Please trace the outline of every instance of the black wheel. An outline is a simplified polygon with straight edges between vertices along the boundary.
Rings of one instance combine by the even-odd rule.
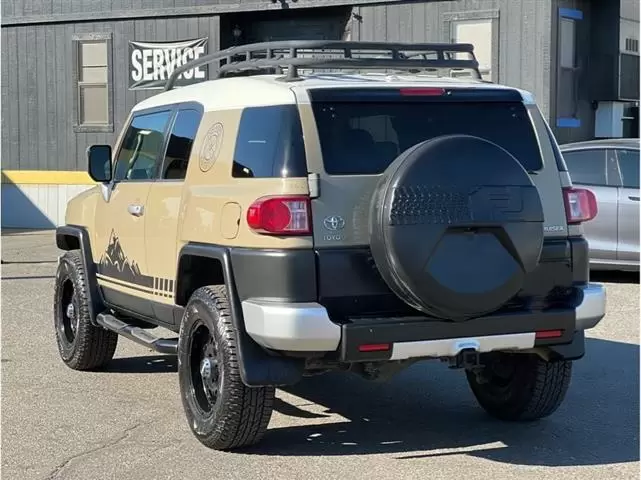
[[[237,334],[232,326],[231,315],[225,286],[210,286],[200,288],[192,295],[185,310],[180,330],[178,350],[178,370],[182,402],[191,430],[200,442],[210,448],[218,450],[229,450],[255,444],[261,439],[267,428],[272,414],[275,391],[274,387],[251,388],[244,385],[240,375],[237,353]]]
[[[501,420],[514,421],[530,421],[547,417],[557,410],[563,401],[571,381],[572,361],[548,362],[533,354],[490,353],[482,356],[482,363],[486,366],[480,375],[467,371],[468,382],[479,404],[491,415]]]
[[[112,359],[116,349],[118,339],[118,335],[114,332],[92,325],[90,318],[87,279],[80,252],[76,251],[69,251],[62,256],[57,270],[54,294],[54,320],[57,343],[60,356],[66,365],[75,370],[88,370],[102,367]]]

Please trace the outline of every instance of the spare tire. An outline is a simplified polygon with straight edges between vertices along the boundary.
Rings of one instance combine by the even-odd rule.
[[[370,243],[373,258],[381,275],[392,291],[407,304],[430,316],[457,321],[462,321],[498,310],[519,292],[527,275],[538,266],[543,243],[543,208],[538,192],[527,172],[515,157],[501,147],[484,139],[467,135],[446,135],[420,143],[403,152],[385,171],[375,190],[370,208]]]

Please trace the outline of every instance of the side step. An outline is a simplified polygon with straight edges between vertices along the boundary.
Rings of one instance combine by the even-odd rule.
[[[169,354],[177,354],[178,342],[177,338],[170,339],[160,338],[153,335],[141,328],[126,323],[107,313],[102,313],[97,315],[96,320],[98,324],[107,329],[115,332],[135,342],[150,348],[160,353]]]

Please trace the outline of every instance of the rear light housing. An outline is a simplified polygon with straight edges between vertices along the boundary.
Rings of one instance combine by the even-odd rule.
[[[403,96],[441,96],[445,95],[446,91],[444,88],[424,87],[410,87],[408,88],[401,88],[399,93]]]
[[[259,233],[273,235],[308,235],[312,233],[311,212],[311,204],[309,196],[271,196],[260,198],[250,205],[247,211],[247,222],[250,228]]]
[[[591,190],[580,188],[568,187],[563,189],[565,207],[567,223],[570,225],[589,221],[595,218],[598,213],[597,203],[595,194]]]

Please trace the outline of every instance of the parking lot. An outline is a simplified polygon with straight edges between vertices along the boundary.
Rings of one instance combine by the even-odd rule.
[[[602,275],[595,278],[607,283],[608,313],[602,324],[588,333],[587,355],[575,364],[574,377],[564,405],[551,417],[538,423],[519,425],[501,423],[488,418],[475,402],[460,371],[451,371],[437,362],[423,362],[403,372],[388,383],[374,384],[346,374],[309,378],[293,388],[280,391],[268,433],[260,445],[244,452],[224,453],[207,450],[192,436],[184,417],[178,389],[175,356],[160,356],[121,337],[116,356],[107,369],[99,372],[75,372],[65,366],[58,357],[53,329],[52,295],[57,253],[52,232],[2,235],[2,303],[2,479],[227,479],[292,478],[315,479],[375,478],[380,479],[422,478],[439,479],[466,478],[552,478],[556,479],[639,478],[639,285],[634,276]]]

